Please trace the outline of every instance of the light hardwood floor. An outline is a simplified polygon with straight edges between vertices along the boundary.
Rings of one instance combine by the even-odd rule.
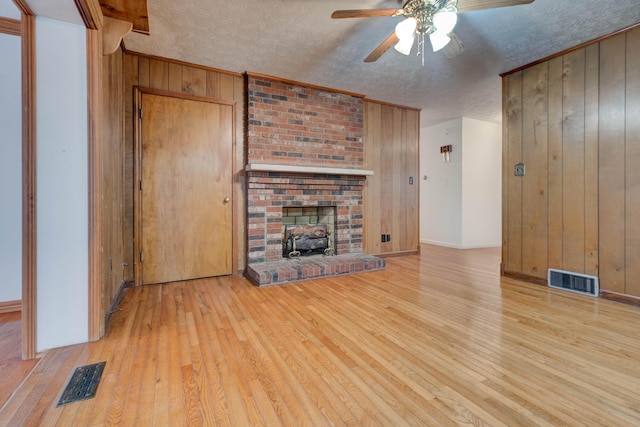
[[[10,397],[13,392],[24,380],[38,362],[38,360],[31,360],[23,361],[21,357],[21,312],[0,313],[0,409]]]
[[[422,255],[388,259],[385,271],[261,288],[256,288],[240,277],[226,277],[130,289],[103,339],[96,343],[48,351],[29,377],[0,412],[0,425],[102,426],[259,425],[417,425],[436,426],[459,425],[521,426],[536,425],[640,426],[640,308],[498,277],[500,250],[490,249],[460,251],[424,245]],[[75,366],[106,360],[107,364],[96,398],[55,408],[57,400]]]

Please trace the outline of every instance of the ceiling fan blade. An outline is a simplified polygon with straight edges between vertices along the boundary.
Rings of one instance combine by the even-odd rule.
[[[365,58],[364,62],[373,62],[380,58],[384,53],[396,44],[400,40],[394,32],[388,37],[377,47]]]
[[[457,6],[458,12],[466,12],[478,10],[503,7],[520,5],[532,3],[535,0],[458,0],[458,4]]]
[[[378,17],[388,16],[392,16],[397,13],[399,9],[366,9],[364,10],[337,10],[332,13],[331,18],[335,19],[348,18]]]

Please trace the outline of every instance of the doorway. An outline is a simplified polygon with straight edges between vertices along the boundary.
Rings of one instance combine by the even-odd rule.
[[[233,232],[232,198],[234,127],[234,103],[207,98],[145,90],[138,92],[136,154],[136,178],[135,223],[136,283],[142,285],[163,283],[232,274]]]

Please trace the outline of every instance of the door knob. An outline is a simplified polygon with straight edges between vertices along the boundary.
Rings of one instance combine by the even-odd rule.
[[[228,203],[230,200],[230,198],[229,197],[225,197],[223,200],[224,203]]]

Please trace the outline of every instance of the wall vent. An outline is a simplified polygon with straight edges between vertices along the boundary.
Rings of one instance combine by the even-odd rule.
[[[548,286],[554,288],[561,289],[597,297],[599,296],[599,282],[598,277],[584,274],[554,269],[548,269]]]

